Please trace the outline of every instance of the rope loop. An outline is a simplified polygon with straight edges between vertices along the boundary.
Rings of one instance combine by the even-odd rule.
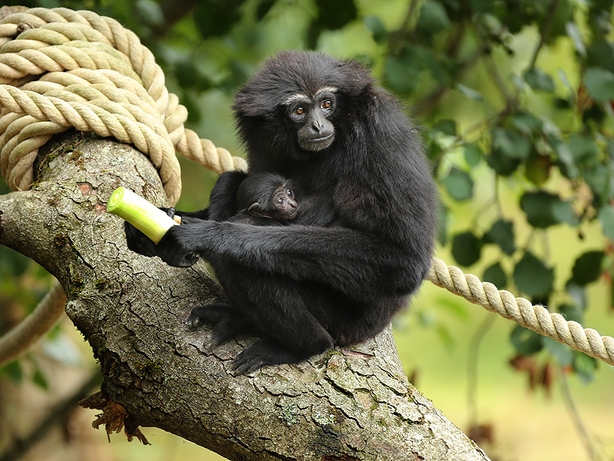
[[[227,150],[215,147],[211,141],[200,139],[196,133],[184,127],[188,112],[179,102],[177,96],[167,92],[163,70],[156,64],[152,52],[142,45],[136,35],[114,20],[89,11],[75,11],[64,8],[34,8],[8,15],[0,23],[0,169],[9,186],[15,190],[26,190],[34,180],[32,166],[39,150],[52,136],[72,128],[82,131],[91,131],[103,137],[112,137],[134,146],[149,157],[158,170],[170,202],[175,205],[181,193],[180,169],[176,151],[218,173],[234,169],[247,169],[243,158],[232,156]]]

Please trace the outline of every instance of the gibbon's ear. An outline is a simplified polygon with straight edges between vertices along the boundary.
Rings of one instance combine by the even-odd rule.
[[[259,202],[256,202],[251,205],[250,206],[247,211],[250,215],[259,217],[272,218],[265,213],[262,208]]]
[[[373,83],[373,79],[369,73],[365,72],[363,67],[358,61],[348,61],[340,64],[339,69],[342,76],[342,84],[340,84],[341,92],[346,94],[351,97],[355,97],[362,93]]]

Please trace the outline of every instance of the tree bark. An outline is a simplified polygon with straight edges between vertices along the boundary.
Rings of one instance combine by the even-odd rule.
[[[372,340],[352,348],[335,349],[301,364],[264,368],[247,376],[233,376],[230,365],[233,358],[254,339],[246,336],[216,348],[209,347],[210,330],[190,331],[184,323],[193,307],[215,301],[222,293],[202,262],[189,269],[169,267],[158,259],[137,255],[127,249],[121,219],[105,212],[105,202],[116,187],[126,186],[161,207],[166,204],[159,176],[148,159],[132,147],[79,132],[53,139],[41,152],[36,166],[37,182],[31,190],[0,196],[0,242],[32,258],[56,276],[68,294],[67,313],[89,343],[104,372],[103,395],[126,409],[133,424],[159,427],[208,448],[232,460],[393,460],[487,460],[487,456],[406,380],[389,328]]]

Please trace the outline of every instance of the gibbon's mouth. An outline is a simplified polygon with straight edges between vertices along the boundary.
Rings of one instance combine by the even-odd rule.
[[[305,150],[312,151],[319,151],[325,149],[331,145],[334,140],[334,133],[321,137],[302,140],[300,143],[301,148]]]
[[[296,217],[298,213],[298,207],[294,208],[288,213],[288,220],[294,220]]]

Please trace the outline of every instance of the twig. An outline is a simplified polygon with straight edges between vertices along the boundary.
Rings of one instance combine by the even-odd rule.
[[[596,461],[599,459],[587,429],[580,416],[569,388],[566,375],[562,369],[560,372],[560,381],[563,398],[569,413],[591,460]]]
[[[478,418],[477,401],[477,382],[479,355],[479,348],[486,334],[490,329],[497,317],[492,315],[487,315],[480,324],[473,335],[469,345],[467,369],[468,379],[468,385],[467,396],[469,412],[469,425],[472,426],[477,423]]]
[[[526,72],[528,72],[534,69],[538,56],[546,41],[546,38],[551,28],[554,16],[560,0],[552,0],[548,8],[545,19],[540,31],[540,39],[538,44],[534,51],[528,68]]]

